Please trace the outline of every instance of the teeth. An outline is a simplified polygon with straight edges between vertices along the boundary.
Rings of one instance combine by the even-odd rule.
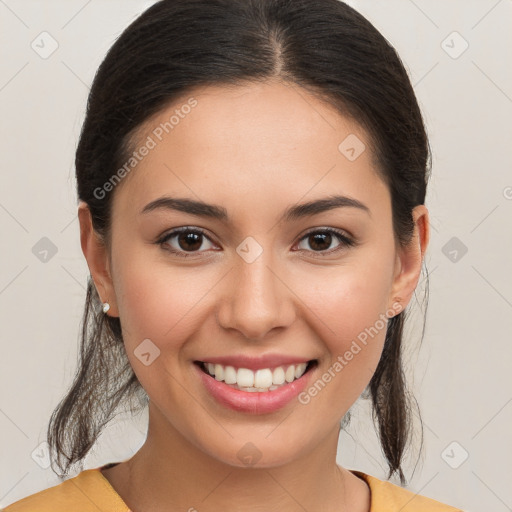
[[[272,375],[272,380],[273,384],[278,385],[284,384],[285,380],[285,372],[283,368],[281,367],[277,367],[274,371]]]
[[[273,372],[269,369],[261,369],[256,371],[254,378],[254,386],[258,388],[269,388],[273,383]]]
[[[224,366],[220,364],[204,363],[204,365],[210,375],[219,381],[223,381],[227,384],[231,385],[237,389],[242,389],[248,392],[260,392],[271,391],[280,387],[286,383],[290,383],[299,378],[303,375],[307,367],[307,363],[301,363],[296,365],[280,366],[273,369],[268,368],[260,369],[255,371],[245,368],[235,368],[232,366]]]
[[[215,367],[215,379],[220,381],[224,380],[224,368],[222,365],[218,364],[216,364]]]
[[[226,366],[224,369],[224,380],[226,384],[236,384],[237,382],[237,372],[235,368],[231,366]]]
[[[237,376],[236,383],[241,387],[254,387],[254,373],[252,370],[244,368],[239,368],[237,372]],[[217,377],[217,371],[216,373],[216,379]]]
[[[295,376],[295,367],[292,365],[287,368],[285,375],[285,380],[290,383],[291,382],[294,380]]]

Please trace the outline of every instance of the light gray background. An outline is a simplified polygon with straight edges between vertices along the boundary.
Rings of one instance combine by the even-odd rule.
[[[512,301],[512,158],[510,149],[512,138],[512,0],[353,0],[348,2],[371,20],[396,48],[407,66],[424,114],[433,150],[433,174],[426,203],[431,215],[432,238],[425,262],[430,274],[430,296],[425,337],[420,350],[421,314],[408,329],[408,371],[424,419],[425,443],[420,461],[415,468],[418,452],[413,451],[406,468],[411,490],[470,511],[512,511],[511,429],[512,409],[511,361]],[[0,507],[60,481],[47,467],[44,442],[48,417],[70,383],[76,364],[79,325],[83,308],[88,269],[80,248],[73,161],[88,90],[96,69],[115,38],[152,1],[92,0],[0,0],[0,89],[1,122],[0,224],[1,228],[0,275],[0,335],[2,355],[0,366]],[[384,478],[386,469],[368,412],[368,402],[360,401],[354,406],[352,423],[340,438],[338,463]],[[143,442],[146,417],[131,421],[119,421],[109,429],[86,462],[86,468],[130,457]],[[39,253],[44,236],[51,241],[57,253]],[[50,56],[40,54],[50,51],[53,38],[59,46]],[[417,298],[422,298],[423,275]]]

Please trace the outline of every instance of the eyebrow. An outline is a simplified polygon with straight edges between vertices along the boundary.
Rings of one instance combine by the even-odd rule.
[[[223,207],[218,205],[206,203],[186,198],[177,198],[168,196],[164,196],[150,202],[141,210],[140,214],[145,214],[153,211],[162,209],[167,210],[174,210],[201,217],[211,218],[225,222],[229,222],[229,218],[227,210]],[[334,209],[344,207],[356,208],[364,211],[371,216],[370,210],[366,205],[354,198],[340,195],[333,195],[327,197],[296,205],[289,207],[282,215],[280,221],[290,222],[298,219],[315,215]]]

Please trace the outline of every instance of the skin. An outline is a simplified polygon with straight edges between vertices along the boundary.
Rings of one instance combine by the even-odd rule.
[[[93,232],[86,203],[79,206],[82,249],[102,301],[110,302],[109,316],[120,316],[127,355],[136,375],[150,397],[148,435],[143,447],[130,459],[102,472],[134,512],[181,510],[215,511],[306,510],[369,512],[371,495],[365,482],[335,462],[341,419],[370,382],[381,355],[386,329],[382,329],[306,406],[295,400],[272,414],[253,415],[227,409],[213,400],[195,374],[192,361],[235,353],[251,354],[284,353],[319,359],[312,384],[348,349],[357,336],[398,303],[405,309],[416,287],[429,237],[428,209],[422,204],[414,209],[415,234],[407,248],[400,248],[393,237],[390,193],[376,173],[368,134],[357,124],[299,87],[277,82],[233,87],[206,87],[192,91],[199,104],[125,177],[114,192],[111,248],[105,246]],[[170,210],[139,214],[148,202],[167,194],[225,206],[231,219],[228,223]],[[277,222],[286,207],[336,193],[350,196],[369,206],[370,214],[355,208],[339,208],[291,222]],[[193,247],[175,237],[159,247],[157,238],[180,226],[200,227],[208,233]],[[336,228],[350,234],[359,243],[347,248],[334,236],[323,245],[304,235],[313,228]],[[355,160],[350,162],[337,147],[350,134],[355,134],[368,148]],[[241,258],[235,249],[250,235],[264,250],[252,264]],[[160,349],[160,355],[147,367],[133,353],[147,337]],[[139,131],[141,141],[187,99],[161,111]],[[236,454],[250,440],[262,454],[255,466],[247,467]],[[170,246],[193,255],[182,259],[165,250]]]

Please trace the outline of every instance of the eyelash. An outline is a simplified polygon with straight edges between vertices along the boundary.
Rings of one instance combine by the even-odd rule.
[[[314,234],[320,233],[324,234],[327,233],[335,236],[340,242],[339,246],[333,250],[327,251],[306,251],[308,252],[312,252],[322,258],[326,254],[336,253],[346,247],[351,247],[356,245],[356,241],[349,237],[343,232],[333,228],[317,228],[308,232],[299,240],[299,244],[303,240]],[[213,243],[205,231],[199,228],[193,228],[185,226],[187,227],[178,228],[164,235],[155,242],[157,244],[161,246],[169,240],[177,235],[184,233],[195,233],[203,236]],[[188,253],[184,251],[178,251],[172,248],[167,247],[165,250],[179,257],[187,258],[188,257],[193,257],[199,252]]]

